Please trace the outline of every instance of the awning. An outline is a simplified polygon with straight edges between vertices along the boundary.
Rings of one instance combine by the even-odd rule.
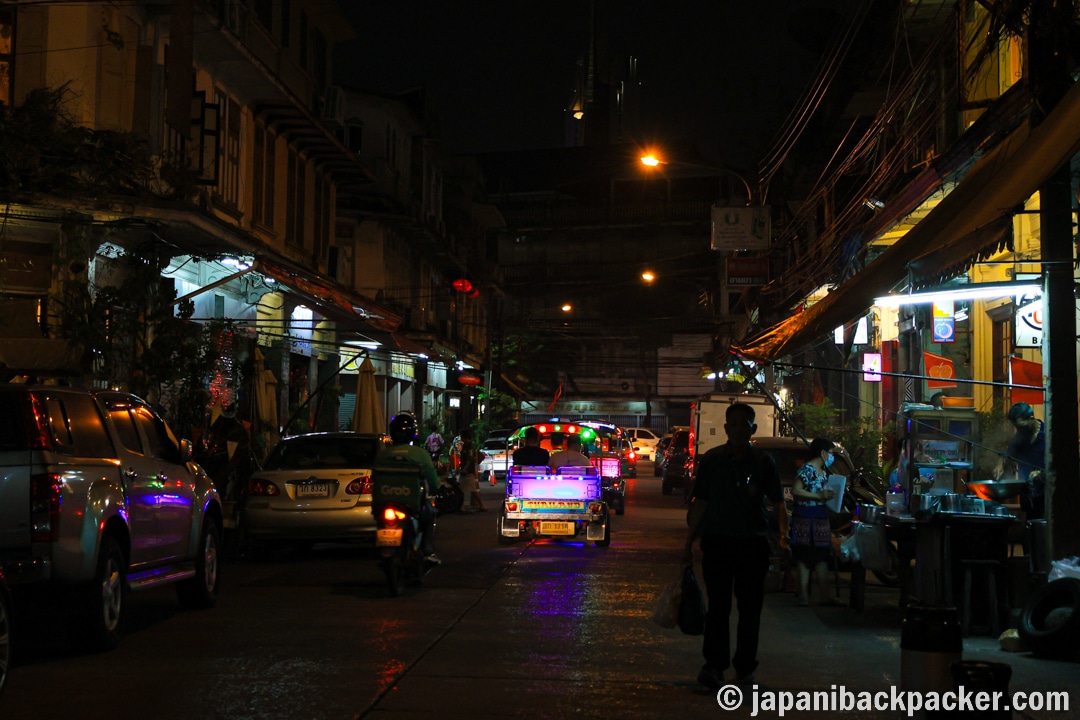
[[[319,278],[297,268],[287,267],[279,261],[257,257],[259,264],[259,271],[303,296],[318,306],[331,310],[335,316],[347,320],[359,320],[373,327],[388,331],[396,330],[403,320],[400,316],[330,280]]]
[[[1038,190],[1056,170],[1080,150],[1080,84],[1074,84],[1046,119],[1033,130],[1022,124],[981,159],[950,194],[917,225],[864,269],[813,306],[732,347],[735,353],[754,360],[776,359],[812,341],[866,311],[876,297],[887,293],[907,279],[910,266],[925,256],[942,248],[967,249],[974,253],[979,252],[977,236],[1002,218],[1010,217],[1013,210]]]

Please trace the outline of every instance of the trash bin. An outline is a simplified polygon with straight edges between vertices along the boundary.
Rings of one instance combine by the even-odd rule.
[[[943,693],[955,689],[952,671],[952,665],[962,659],[963,643],[958,610],[954,607],[940,607],[909,605],[906,610],[901,636],[901,688],[905,691],[924,693],[931,692]]]
[[[951,668],[954,684],[958,687],[963,687],[965,692],[976,693],[980,692],[993,693],[1000,693],[1001,703],[997,709],[983,710],[973,710],[969,712],[957,712],[948,716],[952,718],[963,718],[995,720],[1006,720],[1012,717],[1009,684],[1011,677],[1011,666],[1004,663],[972,660],[954,662]]]

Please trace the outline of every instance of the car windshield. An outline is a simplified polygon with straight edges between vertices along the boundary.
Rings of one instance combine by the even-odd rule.
[[[337,469],[368,468],[372,467],[380,445],[375,438],[353,437],[315,437],[284,440],[277,445],[263,466],[265,470]]]

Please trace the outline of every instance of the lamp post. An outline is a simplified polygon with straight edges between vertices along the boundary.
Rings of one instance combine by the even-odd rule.
[[[746,191],[748,208],[753,205],[753,193],[750,184],[743,175],[728,168],[675,161],[668,161],[658,158],[655,154],[651,153],[640,157],[641,164],[649,168],[657,168],[663,165],[678,167],[698,168],[732,176],[739,180]]]

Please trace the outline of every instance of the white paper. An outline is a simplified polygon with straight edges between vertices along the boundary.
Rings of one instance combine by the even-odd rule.
[[[828,477],[826,487],[834,491],[834,497],[826,502],[827,509],[835,513],[840,513],[846,481],[846,477],[841,475],[833,474]]]

